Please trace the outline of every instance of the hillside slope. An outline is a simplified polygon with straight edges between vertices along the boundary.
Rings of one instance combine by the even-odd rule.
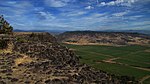
[[[59,35],[57,37],[60,42],[71,44],[86,45],[88,44],[93,45],[149,45],[150,43],[150,36],[144,35],[145,34],[132,33],[116,32],[104,32],[88,31],[75,31],[71,32],[66,32]]]
[[[4,49],[0,49],[0,84],[89,84],[93,83],[102,84],[119,84],[138,83],[133,79],[135,78],[124,76],[120,77],[113,75],[111,75],[103,71],[97,71],[90,67],[84,64],[83,65],[79,63],[79,58],[71,51],[68,48],[57,43],[56,39],[54,37],[47,33],[15,33],[14,35],[8,36],[6,38],[4,34],[2,38],[0,36],[1,40],[7,39],[8,43],[8,47]]]

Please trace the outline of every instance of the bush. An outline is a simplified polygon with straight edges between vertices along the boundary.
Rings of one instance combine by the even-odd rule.
[[[23,38],[19,37],[17,37],[17,42],[20,42],[23,43],[28,41]]]
[[[13,28],[12,26],[11,26],[7,28],[5,27],[1,29],[0,30],[0,34],[12,34]]]
[[[8,41],[2,39],[1,41],[0,39],[0,49],[4,49],[8,47]]]

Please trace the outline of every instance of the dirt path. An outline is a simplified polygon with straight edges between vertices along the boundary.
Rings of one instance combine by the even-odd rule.
[[[145,52],[149,52],[150,54],[150,49],[146,49],[148,50],[145,50]]]
[[[146,79],[150,78],[150,75],[149,75],[147,76],[146,76],[139,80],[141,81],[138,81],[142,84],[143,84],[143,83]]]
[[[103,62],[112,63],[118,63],[113,60],[116,60],[121,58],[119,57],[114,57],[116,58],[112,58],[105,60],[103,60]]]
[[[150,69],[148,68],[139,67],[135,67],[130,65],[117,62],[114,61],[121,58],[119,57],[115,57],[117,58],[112,58],[105,60],[101,60],[104,62],[113,64],[117,64],[127,66],[138,69],[146,71],[150,71]]]
[[[148,68],[139,67],[135,67],[130,65],[117,62],[113,61],[121,58],[119,57],[115,58],[113,58],[105,60],[103,60],[103,62],[112,63],[118,64],[121,65],[127,66],[138,69],[146,71],[150,71],[150,69]]]
[[[144,70],[144,71],[150,71],[150,69],[149,68],[142,68],[142,67],[133,67],[133,68],[140,69],[140,70]],[[131,66],[132,67],[132,66]]]

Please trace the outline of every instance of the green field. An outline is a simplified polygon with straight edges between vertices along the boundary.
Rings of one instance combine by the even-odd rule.
[[[146,78],[145,80],[145,77],[150,76],[150,47],[142,46],[125,46],[117,47],[107,46],[85,45],[69,45],[65,44],[65,45],[74,50],[76,54],[80,57],[80,62],[83,63],[87,64],[97,69],[105,71],[109,73],[124,76],[128,76],[135,77],[137,81],[138,80],[144,83],[145,84],[150,84],[150,78]]]

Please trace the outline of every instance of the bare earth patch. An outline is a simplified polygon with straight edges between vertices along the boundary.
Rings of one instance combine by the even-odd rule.
[[[110,63],[118,63],[113,60],[116,60],[121,58],[119,57],[115,58],[112,58],[104,60],[103,61],[103,62]]]
[[[117,45],[110,43],[80,43],[68,42],[62,42],[66,44],[79,45],[96,45],[109,46],[114,46],[118,47],[123,46],[127,46],[125,45]]]
[[[76,49],[71,48],[68,50],[75,51],[76,51]]]
[[[146,68],[138,67],[132,67],[135,68],[142,70],[149,71],[150,71],[150,69]]]
[[[145,52],[149,52],[150,54],[150,50],[145,50]]]

